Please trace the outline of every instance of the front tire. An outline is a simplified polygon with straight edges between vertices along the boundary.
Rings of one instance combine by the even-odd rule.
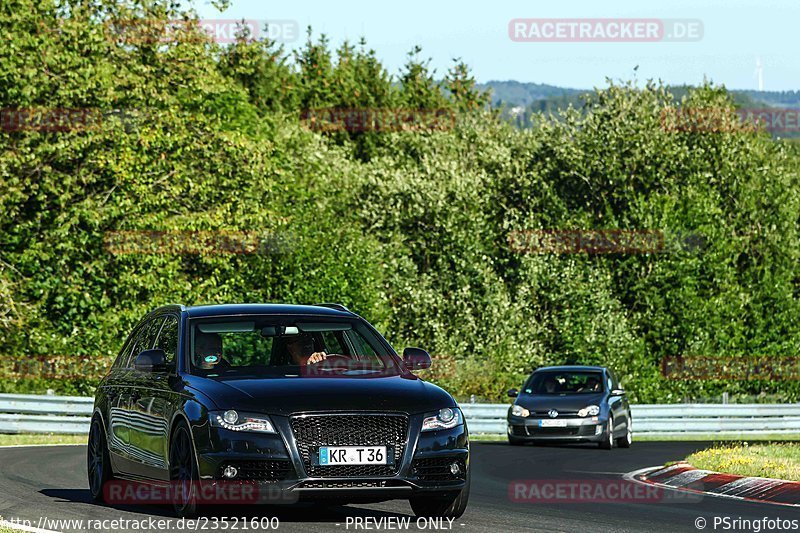
[[[189,429],[185,423],[181,423],[175,428],[170,444],[170,468],[169,468],[174,511],[179,517],[188,518],[196,516],[198,512],[196,484],[199,478],[192,440]]]
[[[630,448],[632,443],[632,422],[629,416],[626,426],[626,435],[617,439],[617,446],[620,448]]]
[[[462,516],[466,509],[468,501],[470,488],[470,475],[468,471],[465,485],[463,489],[453,495],[449,495],[442,497],[434,497],[423,495],[410,498],[410,503],[412,510],[417,517],[437,517],[457,519]]]
[[[610,450],[613,448],[615,440],[613,434],[613,417],[609,416],[607,427],[603,435],[603,439],[599,443],[599,448],[606,450]]]
[[[89,434],[87,454],[87,472],[91,496],[93,501],[98,502],[105,502],[104,486],[113,479],[113,476],[107,444],[103,427],[99,417],[96,416],[92,421]]]

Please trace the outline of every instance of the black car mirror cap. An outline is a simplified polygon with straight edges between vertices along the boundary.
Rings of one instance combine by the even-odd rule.
[[[514,388],[512,388],[507,391],[507,395],[510,397],[515,398],[519,396],[519,393],[518,389]]]
[[[409,370],[418,370],[431,368],[432,362],[431,358],[427,351],[419,348],[409,347],[403,351],[403,359],[405,367]]]
[[[166,355],[163,349],[152,349],[140,352],[135,359],[134,368],[139,371],[144,372],[158,372],[166,370]]]

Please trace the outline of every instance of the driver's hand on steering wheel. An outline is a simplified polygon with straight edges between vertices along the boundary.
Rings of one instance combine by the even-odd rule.
[[[308,358],[306,364],[315,364],[325,360],[328,356],[325,352],[315,352]]]

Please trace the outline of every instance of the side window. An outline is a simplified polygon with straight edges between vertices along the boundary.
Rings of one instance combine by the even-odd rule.
[[[163,350],[166,355],[166,362],[169,364],[174,362],[176,358],[178,343],[178,318],[172,315],[168,315],[164,321],[154,347]]]
[[[133,331],[126,339],[123,346],[115,360],[112,366],[112,369],[124,368],[128,357],[130,353],[130,348],[135,336]]]
[[[144,323],[139,330],[133,343],[125,367],[129,369],[133,367],[136,356],[143,351],[152,348],[159,330],[164,320],[164,317],[156,317]]]
[[[358,356],[377,357],[377,355],[373,349],[360,333],[354,330],[348,331],[348,336],[353,345]]]
[[[326,331],[321,333],[324,344],[324,348],[327,353],[348,355],[349,353],[342,338],[342,332]]]
[[[609,377],[609,381],[608,385],[609,387],[609,391],[621,388],[619,384],[619,382],[614,372],[609,370],[608,373]]]

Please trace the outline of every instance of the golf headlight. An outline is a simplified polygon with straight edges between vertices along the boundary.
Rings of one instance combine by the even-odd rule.
[[[444,408],[439,410],[437,414],[432,416],[427,417],[423,420],[422,431],[430,431],[446,429],[452,429],[463,422],[462,414],[458,408]]]
[[[599,414],[600,410],[599,406],[595,405],[591,405],[579,410],[577,414],[580,417],[592,416],[596,416]]]
[[[277,433],[268,416],[265,415],[240,413],[234,410],[228,410],[226,411],[215,411],[209,412],[209,419],[212,426],[234,431],[242,431],[266,433]]]
[[[530,416],[530,411],[527,409],[521,406],[517,405],[513,405],[511,411],[512,416],[522,417],[526,417]]]

